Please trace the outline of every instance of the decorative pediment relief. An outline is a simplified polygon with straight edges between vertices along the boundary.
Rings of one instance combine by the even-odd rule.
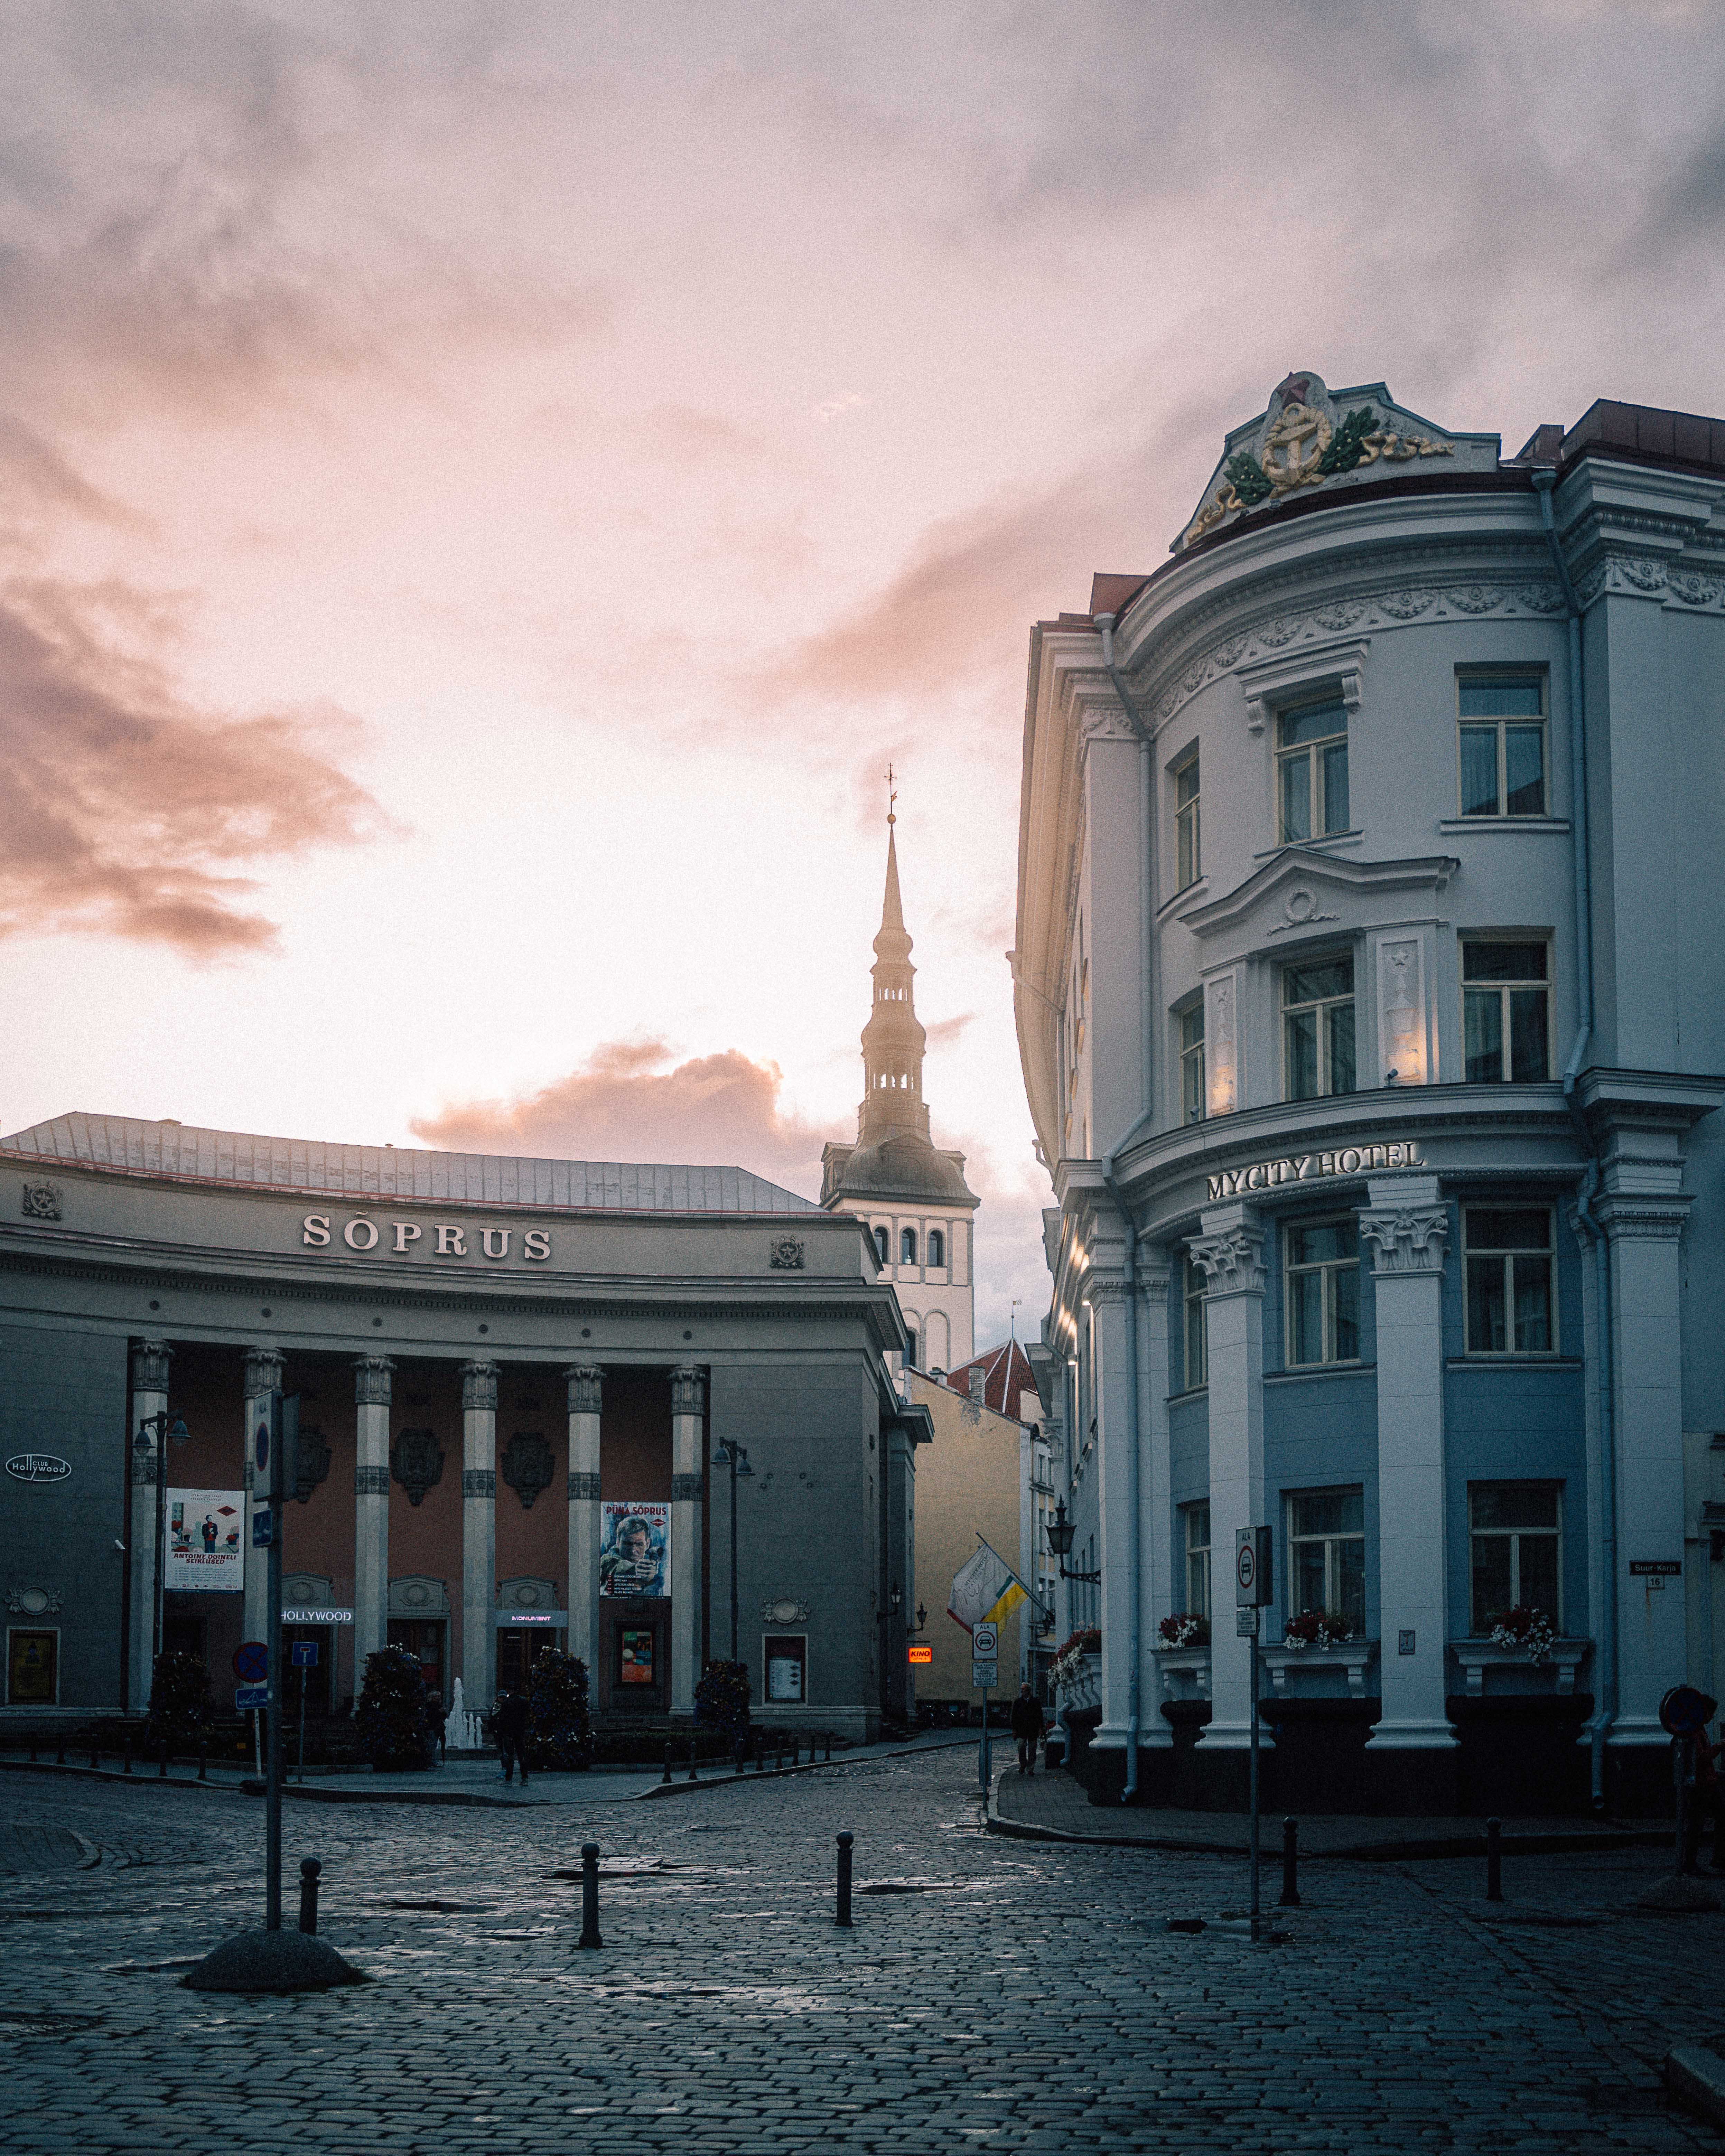
[[[1425,891],[1436,899],[1461,864],[1455,857],[1445,855],[1378,862],[1362,862],[1291,846],[1280,851],[1230,892],[1181,915],[1182,922],[1202,940],[1225,932],[1250,931],[1247,940],[1255,943],[1360,914],[1357,895]],[[1339,902],[1344,896],[1356,899],[1345,915]]]

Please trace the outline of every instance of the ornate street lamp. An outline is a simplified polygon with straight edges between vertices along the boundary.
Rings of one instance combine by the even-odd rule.
[[[738,1498],[737,1484],[739,1478],[752,1478],[752,1473],[746,1448],[734,1440],[721,1440],[713,1455],[713,1464],[730,1468],[730,1612],[731,1661],[734,1666],[738,1661],[739,1629],[738,1591]]]
[[[1046,1532],[1050,1551],[1060,1559],[1059,1575],[1064,1581],[1098,1584],[1101,1576],[1100,1570],[1091,1572],[1067,1570],[1063,1559],[1070,1553],[1076,1532],[1075,1525],[1067,1519],[1064,1502],[1063,1498],[1057,1502],[1055,1519],[1047,1524]]]

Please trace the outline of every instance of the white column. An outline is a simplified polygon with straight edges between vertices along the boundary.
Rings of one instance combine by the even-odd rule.
[[[567,1367],[568,1455],[567,1604],[570,1653],[587,1664],[593,1705],[598,1699],[597,1659],[599,1647],[598,1619],[598,1565],[601,1540],[601,1423],[603,1368],[579,1364]]]
[[[1085,1299],[1092,1309],[1099,1548],[1102,1719],[1091,1741],[1095,1749],[1126,1749],[1132,1712],[1130,1648],[1137,1521],[1130,1419],[1132,1295],[1123,1278],[1100,1276],[1093,1272],[1085,1289]]]
[[[1137,1254],[1140,1403],[1140,1535],[1141,1748],[1172,1748],[1173,1732],[1160,1710],[1163,1697],[1156,1645],[1159,1620],[1185,1604],[1175,1595],[1172,1541],[1171,1475],[1168,1409],[1169,1254],[1164,1246],[1141,1239]]]
[[[283,1358],[278,1351],[253,1347],[245,1351],[244,1364],[244,1421],[243,1427],[245,1499],[243,1557],[244,1609],[244,1638],[249,1641],[262,1641],[268,1638],[267,1552],[254,1549],[251,1534],[255,1502],[252,1489],[253,1431],[261,1401],[281,1383]]]
[[[1243,1748],[1250,1743],[1250,1692],[1249,1641],[1237,1634],[1232,1584],[1236,1530],[1266,1523],[1263,1460],[1263,1229],[1255,1208],[1238,1203],[1205,1209],[1201,1215],[1202,1233],[1190,1243],[1191,1254],[1206,1274],[1209,1480],[1213,1558],[1212,1720],[1201,1735],[1204,1747]]]
[[[132,1485],[129,1573],[130,1666],[127,1675],[128,1709],[141,1713],[147,1704],[153,1674],[156,1581],[161,1495],[158,1479],[165,1473],[165,1424],[143,1430],[149,1449],[141,1452],[135,1442],[146,1421],[167,1411],[169,1364],[173,1351],[165,1341],[146,1340],[136,1342],[131,1350],[130,1434]]]
[[[1456,1742],[1445,1711],[1447,1616],[1442,1284],[1449,1218],[1435,1177],[1404,1174],[1368,1178],[1369,1207],[1358,1214],[1361,1236],[1372,1250],[1375,1284],[1379,1544],[1378,1554],[1381,1716],[1368,1742],[1376,1748],[1450,1750]]]
[[[1628,1567],[1637,1561],[1682,1561],[1685,1554],[1680,1301],[1680,1237],[1692,1201],[1672,1188],[1676,1177],[1647,1162],[1607,1160],[1606,1195],[1594,1208],[1609,1235],[1611,1262],[1613,1383],[1616,1472],[1617,1713],[1609,1739],[1613,1746],[1669,1746],[1656,1715],[1664,1691],[1686,1679],[1686,1598],[1681,1577],[1655,1587],[1647,1575],[1631,1577]]]
[[[357,1698],[364,1683],[366,1657],[387,1645],[388,1604],[389,1421],[393,1363],[385,1355],[368,1355],[356,1358],[357,1454],[355,1486],[355,1562],[354,1691]]]
[[[477,1713],[487,1710],[492,1699],[495,1661],[492,1620],[495,1600],[495,1419],[499,1366],[487,1359],[462,1364],[464,1439],[462,1484],[463,1561],[461,1672],[466,1711]]]
[[[671,1648],[671,1709],[675,1713],[691,1713],[700,1669],[701,1571],[701,1538],[704,1479],[702,1471],[706,1373],[696,1366],[679,1366],[672,1373],[672,1451],[670,1592],[672,1600]]]

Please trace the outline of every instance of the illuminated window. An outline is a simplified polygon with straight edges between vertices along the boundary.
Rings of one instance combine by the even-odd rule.
[[[1516,674],[1497,676],[1459,675],[1461,814],[1465,817],[1543,816],[1548,813],[1544,676]]]
[[[1349,829],[1349,800],[1346,708],[1340,697],[1281,713],[1277,718],[1278,836],[1280,844],[1295,844]]]

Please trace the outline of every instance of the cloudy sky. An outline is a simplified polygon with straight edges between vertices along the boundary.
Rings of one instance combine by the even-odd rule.
[[[853,1134],[890,759],[901,774],[899,835],[937,1140],[968,1149],[982,1214],[981,1335],[1040,1316],[1039,1177],[1017,1071],[1007,982],[1026,634],[1034,618],[1086,603],[1091,569],[1150,569],[1189,514],[1224,430],[1300,365],[1337,384],[1380,377],[1422,415],[1521,440],[1601,395],[1725,412],[1725,44],[1719,0],[954,4],[345,0],[345,5],[0,1],[0,1129],[78,1107],[325,1138],[744,1163],[812,1194],[822,1138]]]

